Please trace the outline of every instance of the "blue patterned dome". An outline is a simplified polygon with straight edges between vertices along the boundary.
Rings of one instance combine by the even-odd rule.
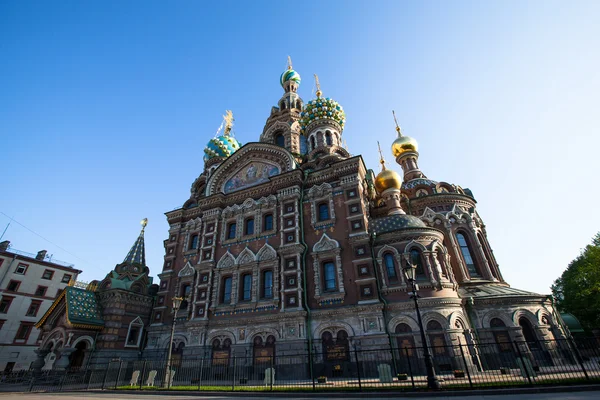
[[[341,105],[333,99],[318,97],[315,99],[310,101],[305,105],[304,109],[300,114],[301,118],[300,119],[301,132],[305,133],[307,127],[314,122],[321,120],[331,120],[339,124],[343,130],[346,118],[345,113]]]
[[[296,71],[292,69],[287,69],[289,70],[284,71],[281,76],[280,79],[280,83],[282,87],[284,86],[285,82],[289,81],[293,81],[298,85],[300,84],[301,80],[300,74],[296,72]]]
[[[227,135],[223,135],[214,138],[210,140],[204,150],[205,155],[204,156],[205,161],[209,160],[215,157],[221,157],[226,158],[232,154],[242,146],[234,137]]]

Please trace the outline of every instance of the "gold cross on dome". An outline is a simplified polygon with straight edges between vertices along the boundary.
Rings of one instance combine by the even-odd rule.
[[[397,131],[399,136],[401,136],[401,128],[398,123],[397,120],[394,109],[393,111],[392,109],[393,116],[395,123],[396,127],[396,131]]]
[[[383,170],[385,170],[385,162],[384,158],[380,145],[379,141],[377,141],[379,153],[380,155],[380,161],[382,169]]]
[[[322,93],[321,91],[319,79],[317,74],[314,74],[316,87],[317,88],[316,95],[317,97],[321,97]]]
[[[288,56],[287,59],[287,65],[288,63],[287,67],[289,71],[290,70],[292,69],[292,63],[291,56]]]
[[[231,110],[226,110],[226,112],[224,116],[223,114],[223,118],[225,125],[225,133],[227,134],[230,132],[233,125],[234,118]]]

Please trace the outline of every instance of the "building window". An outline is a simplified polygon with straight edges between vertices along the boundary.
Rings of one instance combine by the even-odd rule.
[[[271,214],[266,214],[264,217],[263,231],[269,231],[273,229],[273,215]]]
[[[27,340],[31,332],[33,325],[34,324],[30,323],[21,322],[21,325],[18,330],[15,336],[15,340]]]
[[[61,280],[61,283],[67,283],[67,284],[71,281],[72,275],[68,274],[64,274]]]
[[[158,305],[163,305],[165,300],[165,297],[164,296],[160,296],[159,298],[158,296],[158,302],[157,300]]]
[[[417,279],[426,277],[425,276],[421,254],[417,249],[411,249],[410,254],[411,264],[416,266],[416,277]]]
[[[38,286],[35,292],[35,296],[45,296],[47,291],[47,287],[43,286]]]
[[[126,347],[139,347],[143,331],[144,324],[139,316],[133,320],[130,324],[128,333],[126,341]]]
[[[35,317],[37,314],[39,310],[41,303],[42,302],[38,301],[32,300],[32,301],[27,311],[26,316],[33,317]]]
[[[331,146],[332,144],[332,140],[330,132],[327,131],[325,135],[325,137],[326,145]]]
[[[42,279],[51,280],[53,278],[54,272],[54,271],[49,270],[45,270],[43,274]]]
[[[280,133],[276,135],[275,140],[276,145],[281,147],[285,147],[285,139],[284,135]]]
[[[8,285],[6,290],[9,292],[17,292],[19,287],[21,283],[22,282],[18,281],[11,280]]]
[[[362,222],[361,220],[357,220],[352,222],[352,230],[358,230],[362,229]]]
[[[228,277],[224,279],[223,284],[223,288],[222,303],[226,303],[227,304],[231,302],[232,279],[232,278]]]
[[[250,301],[252,297],[252,275],[248,274],[247,274],[243,276],[243,281],[242,300],[245,301]]]
[[[464,260],[468,271],[470,275],[475,277],[479,277],[479,274],[476,269],[474,261],[471,255],[470,249],[465,237],[462,233],[458,232],[456,235],[461,251]]]
[[[388,253],[384,255],[384,262],[388,278],[391,281],[396,281],[397,277],[393,255],[389,253]]]
[[[359,266],[359,274],[360,276],[364,276],[369,275],[369,267],[366,265],[363,265]]]
[[[160,321],[162,316],[161,312],[157,312],[156,311],[154,320],[156,321]]]
[[[326,262],[323,264],[324,288],[325,291],[336,291],[335,266],[333,262]]]
[[[6,296],[2,296],[2,298],[0,301],[0,313],[7,313],[14,298],[12,297]]]
[[[197,235],[193,235],[191,239],[190,248],[191,249],[196,249],[198,248],[198,244],[199,236]]]
[[[352,189],[347,191],[347,197],[350,198],[355,198],[357,195],[357,193],[355,189]]]
[[[252,218],[250,218],[245,221],[245,235],[250,235],[254,234],[254,219]]]
[[[236,235],[236,228],[237,230],[236,224],[235,222],[228,224],[227,235],[227,239],[235,239]]]
[[[296,259],[294,258],[290,258],[292,259],[286,259],[285,262],[285,267],[288,269],[292,269],[296,268]]]
[[[273,298],[273,272],[271,271],[265,271],[263,274],[263,298],[268,299]]]
[[[329,205],[326,203],[322,203],[318,205],[318,217],[319,221],[326,221],[330,219],[329,214]]]
[[[18,274],[24,275],[25,274],[28,267],[28,265],[24,264],[18,264],[18,265],[15,270],[15,273]]]

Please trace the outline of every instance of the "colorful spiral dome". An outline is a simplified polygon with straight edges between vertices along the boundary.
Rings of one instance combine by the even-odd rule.
[[[215,157],[221,157],[226,158],[232,154],[242,146],[234,137],[227,135],[223,135],[211,139],[208,143],[204,150],[205,155],[204,156],[205,161],[209,160]]]
[[[298,85],[300,84],[301,80],[300,74],[295,71],[295,70],[291,69],[287,69],[287,70],[283,72],[280,78],[280,83],[282,87],[284,86],[285,82],[289,81],[293,81]]]
[[[326,98],[318,97],[315,99],[310,101],[305,105],[304,109],[300,114],[300,120],[301,132],[305,133],[307,127],[312,123],[321,120],[332,120],[339,124],[342,129],[344,127],[346,116],[342,106],[334,100],[328,97]]]

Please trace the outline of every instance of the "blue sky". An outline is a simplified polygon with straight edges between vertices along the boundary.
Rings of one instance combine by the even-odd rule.
[[[4,237],[17,249],[32,252],[42,249],[84,270],[81,280],[100,279],[123,259],[139,232],[139,219],[149,217],[146,239],[147,261],[154,275],[160,270],[168,227],[163,213],[180,206],[189,196],[189,187],[202,170],[203,148],[219,126],[225,109],[232,109],[236,119],[235,134],[242,143],[257,141],[271,109],[283,93],[278,81],[289,54],[303,79],[299,92],[306,102],[314,96],[313,72],[319,74],[323,92],[343,104],[348,117],[344,137],[352,154],[362,154],[368,166],[377,170],[377,139],[388,149],[395,136],[391,109],[395,109],[405,133],[420,141],[420,167],[430,179],[450,182],[472,189],[505,278],[512,286],[548,294],[550,284],[600,229],[598,173],[600,66],[600,3],[544,1],[466,2],[377,2],[339,1],[304,3],[267,2],[129,1],[0,1],[0,127],[3,193],[0,198],[0,233],[13,218],[53,243],[47,242],[16,223],[10,225]],[[387,150],[388,166],[396,165]]]

